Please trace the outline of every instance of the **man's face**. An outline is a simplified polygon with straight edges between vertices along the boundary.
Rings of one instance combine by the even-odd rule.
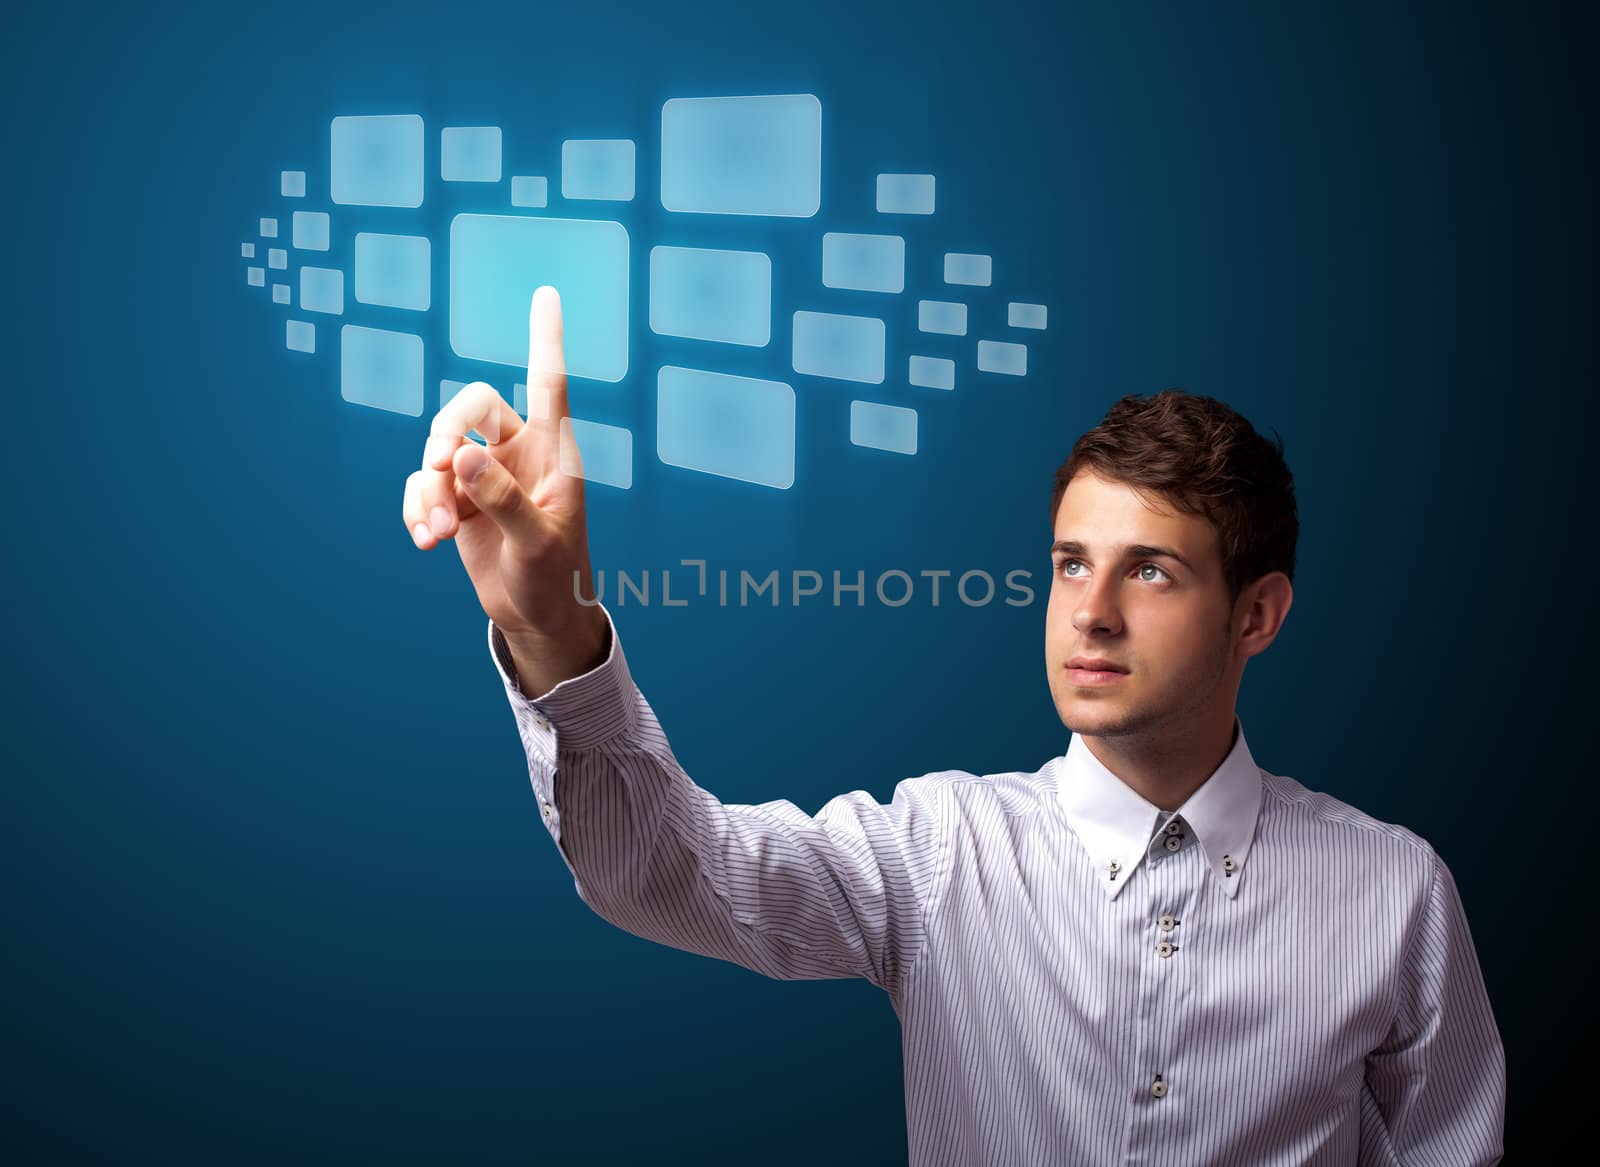
[[[1183,514],[1153,499],[1171,514],[1148,508],[1131,487],[1084,471],[1068,484],[1056,514],[1052,555],[1053,576],[1047,611],[1046,654],[1051,694],[1064,726],[1078,734],[1111,737],[1182,732],[1195,722],[1225,716],[1233,709],[1244,661],[1233,653],[1232,618],[1216,530],[1203,516]],[[1104,659],[1125,672],[1106,678],[1069,670],[1069,662],[1078,657]],[[1186,563],[1149,549],[1173,551]]]

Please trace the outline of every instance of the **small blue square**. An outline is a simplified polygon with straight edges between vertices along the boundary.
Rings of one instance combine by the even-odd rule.
[[[346,324],[341,330],[341,397],[350,402],[418,417],[422,415],[424,404],[423,362],[424,348],[421,338],[415,335]]]
[[[511,182],[513,207],[544,208],[548,203],[548,185],[547,178],[542,176],[513,176]]]
[[[329,215],[324,212],[309,212],[295,211],[292,218],[293,245],[296,249],[323,251],[329,250]]]
[[[578,200],[632,201],[635,196],[635,142],[627,139],[594,139],[590,140],[565,140],[562,147],[562,198]]]
[[[441,145],[441,178],[446,181],[475,182],[499,182],[502,174],[502,135],[500,127],[482,126],[478,127],[447,127],[442,130]]]
[[[332,269],[303,266],[300,270],[300,304],[303,310],[342,315],[344,303],[343,271]]]
[[[275,283],[272,286],[272,297],[275,304],[290,304],[290,289],[287,284]]]
[[[247,268],[247,282],[249,286],[265,287],[265,273],[263,268],[256,266],[251,266]]]
[[[306,176],[304,171],[292,171],[286,170],[281,172],[281,182],[280,187],[282,196],[300,198],[305,197],[306,187]]]
[[[309,353],[315,353],[315,327],[312,323],[290,319],[286,323],[286,346],[288,350]]]
[[[278,248],[268,248],[268,267],[277,270],[284,270],[287,266],[287,250]]]
[[[354,295],[360,303],[427,312],[431,303],[431,244],[426,237],[361,232],[357,234],[355,244]]]
[[[255,244],[252,242],[246,242],[241,244],[241,257],[246,258],[255,258]]]
[[[330,197],[335,204],[416,208],[422,205],[424,193],[424,122],[418,115],[336,116],[331,123]]]
[[[261,218],[260,223],[259,234],[265,238],[276,238],[278,234],[278,220],[275,218]]]

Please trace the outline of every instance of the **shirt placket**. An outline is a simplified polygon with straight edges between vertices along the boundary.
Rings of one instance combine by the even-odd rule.
[[[1124,1161],[1128,1163],[1155,1162],[1162,1147],[1172,1147],[1178,1115],[1189,1108],[1182,1103],[1192,1085],[1173,1072],[1177,1015],[1187,994],[1186,935],[1192,933],[1191,911],[1204,866],[1201,851],[1188,824],[1178,815],[1160,822],[1138,871],[1139,879],[1122,894],[1134,897],[1143,915],[1134,933],[1141,948],[1135,958],[1137,993],[1135,1019],[1137,1026],[1132,1113]]]

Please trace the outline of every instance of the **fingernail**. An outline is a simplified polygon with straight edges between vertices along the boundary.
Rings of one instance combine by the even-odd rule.
[[[475,481],[487,468],[490,456],[474,443],[469,443],[459,457],[458,464],[458,472],[469,482]]]
[[[451,514],[447,509],[441,506],[436,506],[431,510],[429,518],[429,525],[436,538],[443,539],[451,521]]]
[[[412,529],[414,538],[419,545],[426,542],[430,536],[430,531],[427,524],[419,521]]]

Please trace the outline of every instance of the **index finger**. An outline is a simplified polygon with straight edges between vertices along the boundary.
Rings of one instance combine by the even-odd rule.
[[[527,408],[529,424],[540,423],[541,428],[552,434],[558,431],[560,419],[569,415],[566,371],[563,347],[564,325],[560,295],[552,285],[542,285],[536,289],[531,300],[529,318],[529,347],[527,377]]]

